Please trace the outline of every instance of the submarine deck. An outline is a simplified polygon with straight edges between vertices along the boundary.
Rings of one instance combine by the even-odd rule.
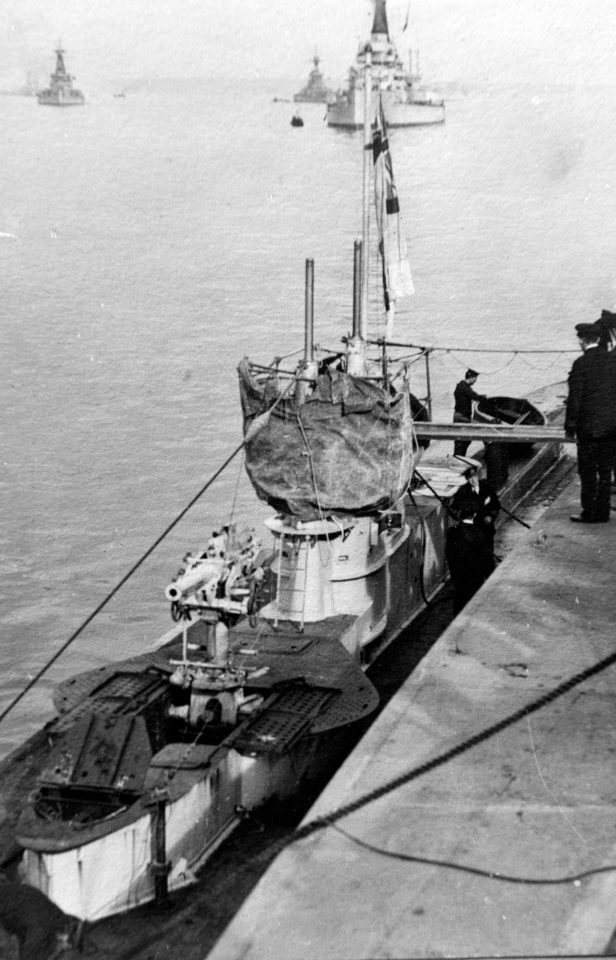
[[[579,510],[579,486],[572,480],[446,631],[388,704],[309,811],[299,829],[306,835],[283,849],[209,954],[207,960],[266,958],[270,960],[360,960],[366,958],[599,956],[616,954],[616,835],[613,758],[616,751],[614,651],[616,533],[612,524],[573,525],[568,515]]]

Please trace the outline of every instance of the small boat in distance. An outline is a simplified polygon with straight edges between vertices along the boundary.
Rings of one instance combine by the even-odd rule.
[[[82,92],[73,87],[74,78],[66,70],[64,62],[64,51],[59,43],[56,51],[56,69],[50,76],[50,86],[35,94],[40,105],[64,106],[85,105],[85,98]]]
[[[407,72],[390,37],[386,9],[386,0],[376,0],[372,29],[369,44],[361,44],[355,62],[350,68],[347,88],[339,91],[327,102],[327,126],[355,129],[363,128],[364,92],[364,80],[366,49],[370,47],[372,66],[372,99],[375,103],[380,95],[388,128],[441,123],[445,121],[445,108],[443,100],[421,85],[417,64],[411,63]]]
[[[333,96],[333,92],[327,87],[324,81],[323,76],[319,69],[319,65],[320,59],[316,51],[313,60],[314,66],[310,73],[306,84],[293,98],[295,102],[302,102],[325,103]]]
[[[295,127],[303,127],[304,123],[303,118],[296,112],[291,119],[291,125]]]

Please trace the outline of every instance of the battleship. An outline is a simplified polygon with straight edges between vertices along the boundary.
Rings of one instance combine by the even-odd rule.
[[[422,85],[418,71],[412,64],[406,69],[390,37],[385,0],[376,0],[369,46],[371,52],[372,70],[372,101],[381,98],[388,127],[402,127],[442,123],[445,119],[445,106],[443,100]],[[367,45],[361,44],[355,62],[350,68],[347,88],[338,90],[328,102],[327,111],[327,126],[361,130],[363,126],[365,61]]]
[[[325,103],[332,96],[332,92],[326,85],[322,74],[319,69],[320,57],[315,53],[313,60],[314,66],[310,73],[306,84],[299,92],[294,95],[294,102],[300,102]]]
[[[64,51],[60,46],[55,50],[56,56],[56,65],[55,70],[50,76],[50,86],[37,92],[36,96],[39,104],[62,107],[85,105],[85,97],[81,91],[73,87],[74,77],[67,72],[64,61]]]
[[[445,545],[452,496],[464,481],[464,462],[429,451],[431,398],[414,394],[407,349],[396,357],[393,344],[370,338],[368,326],[368,244],[357,239],[353,253],[352,329],[339,353],[323,353],[314,342],[314,261],[305,261],[304,354],[295,368],[242,358],[237,366],[244,436],[226,465],[241,451],[255,493],[272,511],[262,530],[221,522],[204,543],[187,551],[161,594],[174,625],[148,652],[71,677],[54,690],[55,717],[1,763],[0,864],[17,861],[20,879],[43,892],[65,913],[93,922],[189,887],[212,854],[247,815],[272,799],[299,795],[328,768],[334,768],[350,732],[368,722],[378,706],[378,695],[365,670],[397,638],[414,643],[409,627],[448,582]],[[550,426],[558,412],[559,390],[550,390],[532,409],[542,407],[541,423],[528,427],[502,423],[503,397],[486,412],[490,422],[464,425],[502,448],[521,440],[551,440],[547,445],[526,444],[503,476],[502,503],[514,504],[559,455],[557,428]],[[400,259],[404,246],[382,107],[364,130],[374,149],[363,151],[365,170],[374,177],[377,221],[385,209],[388,220],[379,225],[382,277],[389,301],[410,291],[410,274]],[[370,53],[365,57],[366,89],[370,89]],[[429,363],[429,350],[416,358]],[[450,437],[460,428],[450,423]]]

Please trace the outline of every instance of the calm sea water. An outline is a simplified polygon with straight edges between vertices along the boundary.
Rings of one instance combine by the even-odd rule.
[[[316,342],[335,349],[350,327],[353,244],[361,229],[361,137],[326,128],[323,105],[304,106],[304,128],[291,128],[292,104],[272,101],[281,84],[241,85],[155,85],[120,98],[102,95],[76,110],[41,108],[32,98],[0,97],[5,137],[0,160],[0,232],[2,278],[0,386],[2,416],[0,580],[0,710],[40,669],[183,508],[241,440],[235,365],[244,354],[262,361],[295,352],[303,343],[304,260],[314,257]],[[475,88],[450,101],[443,127],[393,131],[390,139],[417,294],[398,309],[396,339],[465,350],[439,354],[432,371],[438,410],[448,415],[452,388],[469,362],[480,371],[482,391],[520,393],[565,376],[570,355],[477,354],[476,348],[576,348],[573,325],[615,305],[616,100],[609,89]],[[198,548],[221,521],[256,522],[268,512],[253,499],[238,458],[41,682],[0,725],[0,752],[4,753],[51,714],[51,688],[58,678],[148,647],[171,623],[163,591],[187,548]]]

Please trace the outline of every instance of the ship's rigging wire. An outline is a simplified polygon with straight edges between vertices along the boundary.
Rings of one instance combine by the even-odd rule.
[[[233,451],[180,512],[175,517],[97,606],[14,698],[0,714],[0,724],[16,706],[47,672],[84,630],[96,617],[190,510],[252,438],[295,384],[297,377],[296,375],[279,395],[267,411],[254,419],[240,444]]]
[[[514,352],[499,368],[490,367],[489,372],[490,376],[497,376],[510,366],[514,362],[516,358],[516,354]],[[458,364],[462,367],[466,366],[466,361],[459,360],[457,357],[453,356],[452,358],[454,362]]]
[[[244,439],[190,501],[141,556],[91,613],[32,678],[0,714],[0,723],[45,674],[74,641],[105,607],[143,563],[153,552],[193,506],[235,457],[244,447],[246,439]]]
[[[496,870],[483,869],[446,860],[441,860],[393,851],[382,848],[368,842],[348,832],[336,824],[331,824],[332,828],[355,844],[373,853],[393,859],[453,870],[492,880],[516,884],[529,885],[561,885],[579,882],[595,875],[616,871],[616,864],[610,864],[590,869],[574,874],[558,877],[529,877],[506,874]]]
[[[388,341],[381,339],[369,339],[365,342],[374,345],[392,347],[403,349],[416,349],[424,351],[454,353],[469,353],[474,354],[487,353],[523,355],[530,354],[554,354],[579,353],[580,349],[550,348],[534,348],[530,349],[467,347],[429,346],[420,344]]]
[[[243,461],[239,464],[233,496],[229,513],[228,523],[230,527],[234,522],[235,512],[243,470],[242,469],[243,465]]]
[[[299,428],[306,451],[309,463],[313,490],[320,519],[324,520],[324,513],[321,505],[319,491],[317,483],[312,453],[299,411],[298,410],[296,417]],[[326,538],[329,542],[329,537]]]
[[[582,671],[578,672],[542,696],[441,754],[406,772],[332,812],[316,818],[296,830],[289,842],[295,842],[309,836],[318,830],[331,826],[341,819],[413,781],[457,758],[469,750],[490,739],[516,723],[534,713],[563,696],[581,683],[602,672],[616,663],[616,651]]]

